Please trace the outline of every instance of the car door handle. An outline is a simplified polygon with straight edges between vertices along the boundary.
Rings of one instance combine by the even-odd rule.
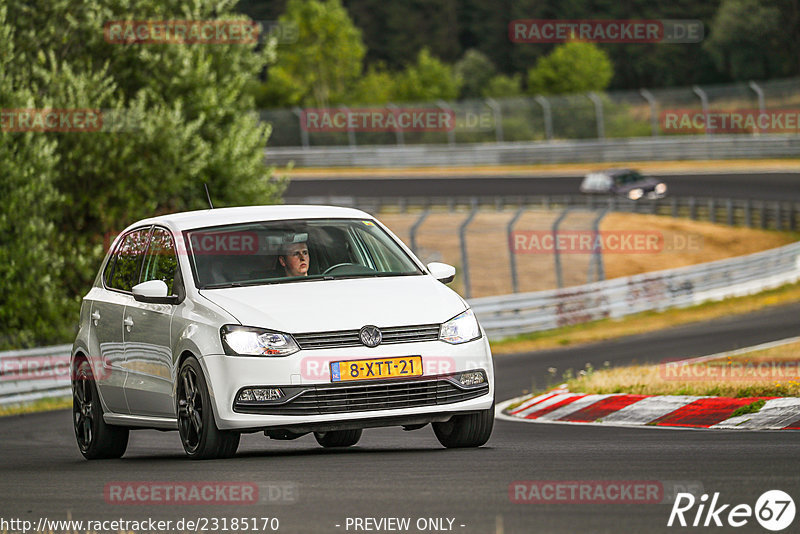
[[[91,317],[95,326],[97,326],[101,317],[100,312],[96,310],[92,312]]]
[[[123,323],[126,327],[130,333],[131,329],[134,324],[133,318],[129,316],[124,319]]]

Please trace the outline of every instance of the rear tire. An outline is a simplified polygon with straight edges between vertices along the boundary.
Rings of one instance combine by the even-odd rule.
[[[435,435],[441,444],[448,448],[480,447],[488,441],[492,432],[494,420],[494,403],[491,408],[477,413],[453,416],[449,421],[432,424]]]
[[[123,456],[127,448],[129,436],[129,428],[109,425],[105,423],[100,399],[91,366],[87,360],[83,359],[78,361],[72,383],[73,397],[73,425],[78,446],[81,453],[87,460],[104,459],[116,459]]]
[[[341,447],[348,447],[354,445],[359,441],[362,434],[362,429],[353,429],[351,430],[345,430],[322,432],[314,432],[315,440],[322,446],[326,448]]]
[[[217,428],[206,381],[201,366],[195,358],[189,357],[182,364],[178,373],[177,400],[178,428],[185,453],[192,459],[198,460],[220,458],[229,458],[235,455],[240,439],[240,433],[233,431],[222,431]]]

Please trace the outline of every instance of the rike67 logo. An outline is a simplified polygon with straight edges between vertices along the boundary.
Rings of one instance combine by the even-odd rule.
[[[734,505],[720,502],[720,492],[715,492],[709,502],[709,494],[703,494],[698,498],[689,493],[678,493],[674,503],[666,526],[697,527],[707,527],[712,526],[721,527],[725,525],[736,528],[746,525],[754,518],[761,527],[770,531],[782,531],[792,524],[796,514],[795,504],[791,496],[780,490],[768,490],[757,499],[754,508],[747,504],[738,504]]]

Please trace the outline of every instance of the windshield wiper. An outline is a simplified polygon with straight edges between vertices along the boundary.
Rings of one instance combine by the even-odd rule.
[[[224,288],[243,287],[239,282],[232,282],[230,283],[220,283],[210,284],[204,285],[201,289],[219,289]]]

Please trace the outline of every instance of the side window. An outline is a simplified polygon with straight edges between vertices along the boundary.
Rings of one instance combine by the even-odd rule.
[[[116,258],[116,254],[112,254],[107,263],[103,273],[103,280],[106,286],[111,287],[111,278]]]
[[[109,287],[124,291],[131,291],[131,288],[137,283],[142,259],[146,246],[150,229],[149,227],[133,231],[127,234],[123,239],[115,252],[114,257],[109,263],[113,260],[114,265]]]
[[[141,281],[144,282],[152,280],[161,280],[165,282],[168,288],[168,294],[174,294],[174,281],[177,269],[177,258],[173,239],[169,231],[165,229],[156,227],[153,231],[147,253],[144,260],[144,264]]]

